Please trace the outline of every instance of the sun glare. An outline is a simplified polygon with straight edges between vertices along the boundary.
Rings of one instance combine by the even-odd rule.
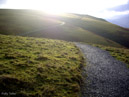
[[[35,4],[37,5],[35,7],[31,7],[32,9],[36,9],[42,11],[43,11],[48,14],[57,15],[63,14],[64,12],[65,11],[61,8],[63,8],[60,3],[61,0],[38,0]],[[32,5],[34,5],[33,3]]]
[[[72,13],[89,14],[95,13],[105,9],[120,5],[125,4],[129,1],[127,0],[8,0],[7,4],[4,6],[8,8],[23,9],[30,9],[41,10],[49,14],[58,14],[58,15],[60,14],[72,12]]]
[[[21,1],[17,0],[9,0],[6,5],[8,8],[24,9],[30,9],[39,10],[44,12],[48,14],[57,15],[59,15],[65,13],[65,6],[64,5],[67,5],[65,4],[63,5],[63,2],[60,2],[63,0],[19,0]]]

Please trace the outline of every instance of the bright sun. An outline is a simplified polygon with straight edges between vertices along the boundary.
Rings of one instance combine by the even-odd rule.
[[[40,10],[45,12],[49,14],[54,14],[59,15],[57,14],[62,14],[66,11],[63,9],[64,7],[63,5],[62,7],[61,0],[39,0],[39,1],[35,7],[34,9]],[[33,7],[32,6],[32,8],[33,8]]]
[[[58,14],[62,14],[66,12],[66,8],[67,9],[65,5],[66,5],[66,1],[65,3],[64,0],[19,0],[21,1],[17,0],[9,0],[8,3],[8,5],[6,5],[10,8],[26,9],[33,9],[43,11],[49,14],[56,14],[56,15]]]

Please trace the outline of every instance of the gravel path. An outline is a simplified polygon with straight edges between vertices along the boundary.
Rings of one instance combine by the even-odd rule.
[[[88,45],[81,44],[79,43],[75,43],[77,47],[79,47],[83,54],[86,59],[86,67],[84,67],[84,69],[82,73],[83,76],[87,76],[86,75],[88,76],[84,78],[84,83],[81,88],[82,93],[82,97],[129,97],[129,70],[124,63],[121,62],[115,59],[107,52],[98,48]]]

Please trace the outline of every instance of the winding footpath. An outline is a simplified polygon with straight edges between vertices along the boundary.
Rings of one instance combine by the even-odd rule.
[[[106,51],[99,49],[99,48],[88,45],[86,45],[79,43],[75,43],[78,48],[80,48],[80,49],[84,55],[84,56],[86,60],[86,65],[83,69],[82,75],[84,76],[84,82],[81,88],[82,96],[83,97],[129,97],[129,69],[125,66],[127,65],[119,61],[114,58]]]

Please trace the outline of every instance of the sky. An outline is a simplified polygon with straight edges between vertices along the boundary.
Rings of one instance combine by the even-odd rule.
[[[108,21],[113,23],[124,27],[128,27],[129,29],[129,0],[0,0],[0,8],[6,8],[23,9],[36,9],[45,11],[49,13],[57,14],[65,12],[71,13],[86,14],[101,18],[106,19]]]

